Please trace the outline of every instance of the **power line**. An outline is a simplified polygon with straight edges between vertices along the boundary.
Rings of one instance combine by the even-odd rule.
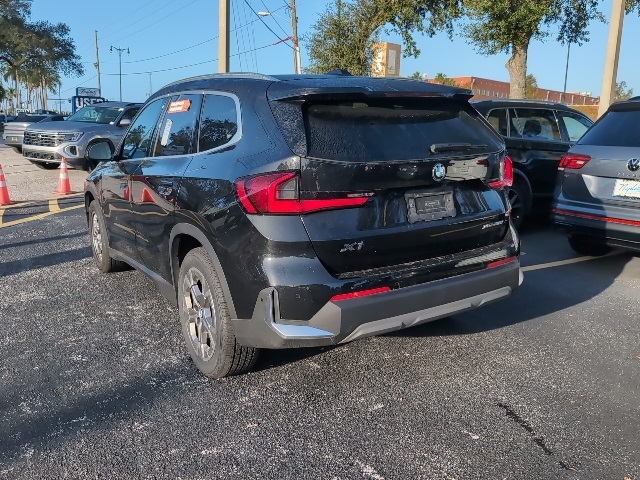
[[[286,31],[284,29],[279,23],[276,17],[272,15],[270,15],[275,22],[278,26],[283,32],[285,36],[289,36],[289,33]],[[263,0],[261,0],[261,2],[265,8],[265,10],[271,14],[275,13],[275,11],[271,11]]]
[[[148,19],[150,15],[146,15],[139,19],[134,21],[131,23],[123,27],[110,32],[106,36],[106,38],[112,37],[115,34],[131,27],[136,24]],[[175,2],[172,0],[167,3],[161,7],[157,8],[153,13],[156,13],[161,10],[173,4]],[[152,1],[148,3],[153,3]],[[141,9],[135,10],[137,11]],[[147,5],[149,4],[144,4]]]
[[[114,42],[115,43],[119,42],[130,37],[134,36],[156,24],[172,16],[176,13],[182,10],[200,0],[194,0],[172,12],[168,15],[140,29],[133,33],[121,38]]]
[[[252,7],[248,2],[248,0],[244,0],[244,2],[248,5],[252,12],[256,15],[269,31],[275,35],[280,41],[284,43],[292,49],[294,48],[285,41],[289,39],[282,39],[274,30],[270,28],[262,18]]]

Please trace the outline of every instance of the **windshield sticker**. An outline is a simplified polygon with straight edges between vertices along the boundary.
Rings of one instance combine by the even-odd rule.
[[[190,109],[191,101],[187,99],[188,100],[182,100],[171,102],[169,106],[168,113],[173,113],[186,112]]]
[[[170,132],[172,125],[172,120],[168,119],[167,119],[165,127],[161,138],[161,142],[160,142],[162,146],[166,146],[168,141]]]

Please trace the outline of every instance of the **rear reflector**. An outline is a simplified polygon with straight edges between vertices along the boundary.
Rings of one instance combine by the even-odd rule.
[[[518,258],[517,256],[513,256],[507,258],[491,262],[487,264],[486,268],[494,268],[510,263],[514,261]]]
[[[360,206],[366,203],[370,195],[331,198],[313,199],[299,199],[299,175],[294,172],[278,172],[256,176],[236,181],[236,187],[240,202],[248,214],[270,214],[291,215],[309,213],[322,210],[355,207]]]
[[[552,211],[559,215],[564,215],[593,220],[601,221],[618,224],[640,227],[640,221],[629,220],[612,217],[595,215],[588,214],[576,212],[568,211],[561,209],[553,208]]]
[[[562,157],[559,165],[557,170],[574,169],[579,169],[583,167],[587,163],[590,161],[591,157],[586,155],[568,154]]]
[[[488,186],[493,189],[501,189],[507,187],[511,187],[513,184],[513,164],[511,159],[509,156],[505,156],[504,161],[500,162],[499,167],[499,178],[495,180],[489,181]]]
[[[377,288],[359,291],[342,294],[334,295],[336,296],[331,297],[330,301],[337,301],[368,296],[386,292],[391,291],[390,287],[381,287]]]

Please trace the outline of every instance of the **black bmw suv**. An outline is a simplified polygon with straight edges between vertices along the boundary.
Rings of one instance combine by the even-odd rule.
[[[168,85],[150,97],[136,117],[113,156],[107,143],[98,143],[88,150],[89,159],[103,161],[87,178],[85,203],[94,260],[103,273],[127,263],[151,277],[165,296],[178,307],[186,345],[198,369],[215,379],[251,369],[259,349],[334,345],[448,316],[507,296],[520,285],[519,238],[511,224],[504,189],[512,181],[512,169],[502,140],[469,104],[470,91],[410,80],[343,76],[267,76],[252,74],[221,74],[188,79]]]

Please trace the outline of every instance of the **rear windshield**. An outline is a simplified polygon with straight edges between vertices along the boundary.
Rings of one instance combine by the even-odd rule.
[[[420,159],[430,156],[430,147],[435,144],[467,144],[477,146],[474,153],[495,151],[501,148],[501,141],[481,119],[479,115],[467,102],[437,98],[385,98],[350,101],[323,102],[303,106],[303,113],[306,131],[308,155],[312,157],[344,161],[380,161]]]
[[[580,145],[593,145],[606,146],[629,147],[640,147],[640,110],[625,110],[621,111],[610,111],[588,130],[577,143]]]

